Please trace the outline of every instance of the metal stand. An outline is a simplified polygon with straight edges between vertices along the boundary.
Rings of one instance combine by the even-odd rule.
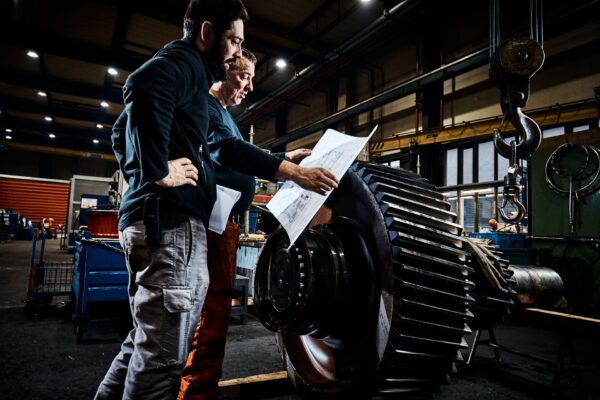
[[[240,323],[245,326],[246,322],[246,318],[248,313],[248,304],[249,282],[250,282],[249,278],[241,275],[236,275],[234,286],[234,297],[236,295],[235,293],[239,293],[241,302],[240,306],[232,307],[231,314],[233,316],[240,316]]]
[[[560,381],[562,376],[567,372],[573,372],[578,385],[582,382],[581,374],[578,363],[572,337],[570,334],[562,333],[556,361],[552,361],[526,353],[498,344],[495,335],[493,328],[488,330],[489,340],[481,340],[481,330],[476,330],[474,341],[469,354],[466,364],[471,366],[476,350],[479,345],[486,345],[492,348],[494,352],[496,361],[501,362],[500,350],[512,354],[551,366],[553,369],[552,392],[552,396],[556,397],[560,390]],[[569,354],[571,361],[571,368],[565,369],[566,364],[567,354]]]

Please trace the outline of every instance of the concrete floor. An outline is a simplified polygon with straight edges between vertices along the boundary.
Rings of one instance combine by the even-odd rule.
[[[91,399],[99,382],[119,348],[122,338],[129,328],[130,321],[123,306],[121,315],[91,319],[84,343],[76,344],[72,323],[61,318],[58,307],[52,307],[47,314],[28,318],[23,311],[23,303],[27,290],[27,271],[31,243],[20,241],[0,243],[0,399],[24,400]],[[477,352],[473,365],[458,364],[457,373],[453,374],[450,384],[443,386],[435,398],[442,400],[499,399],[546,399],[551,397],[552,371],[545,365],[506,353],[502,354],[502,362],[494,361],[492,351],[483,345]],[[252,314],[245,325],[240,325],[234,317],[229,330],[223,376],[224,380],[281,371],[281,364],[273,334],[265,329]],[[568,376],[563,377],[558,399],[600,399],[600,338],[594,342],[583,338],[575,338],[575,346],[583,382],[578,384]],[[496,332],[498,343],[551,360],[556,358],[560,338],[555,333],[524,326],[513,321],[501,323]],[[291,387],[285,384],[265,388],[259,398],[274,400],[298,400]],[[73,256],[59,250],[58,240],[48,240],[45,259],[49,261],[69,261]],[[117,305],[111,311],[118,310],[121,306]]]

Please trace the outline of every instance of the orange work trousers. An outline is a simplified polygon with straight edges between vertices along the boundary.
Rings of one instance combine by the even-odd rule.
[[[213,400],[219,397],[218,383],[222,373],[222,365],[231,310],[232,297],[235,278],[237,244],[238,244],[238,226],[230,220],[227,224],[226,228],[222,235],[207,230],[208,260],[208,267],[210,282],[207,294],[195,333],[186,364],[183,369],[178,400]]]

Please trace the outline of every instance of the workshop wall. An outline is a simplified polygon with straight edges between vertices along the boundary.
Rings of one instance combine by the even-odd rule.
[[[40,162],[41,154],[8,149],[4,151],[0,152],[0,174],[37,177],[40,171]]]
[[[83,175],[103,177],[110,177],[118,167],[116,162],[93,158],[82,158],[51,154],[37,153],[13,149],[8,148],[6,151],[0,152],[0,174],[34,177],[53,179],[69,179],[74,175]]]
[[[323,118],[327,115],[327,102],[326,93],[323,91],[318,91],[314,92],[310,92],[293,100],[289,107],[287,123],[287,130],[290,131],[303,126],[310,122]]]

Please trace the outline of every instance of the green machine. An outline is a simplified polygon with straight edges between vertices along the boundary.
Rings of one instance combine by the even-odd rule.
[[[564,302],[561,306],[568,312],[596,317],[600,316],[600,140],[600,129],[596,128],[591,130],[545,139],[532,157],[530,165],[530,174],[529,231],[531,248],[537,250],[536,254],[548,254],[542,261],[548,264],[560,274],[565,286]]]

